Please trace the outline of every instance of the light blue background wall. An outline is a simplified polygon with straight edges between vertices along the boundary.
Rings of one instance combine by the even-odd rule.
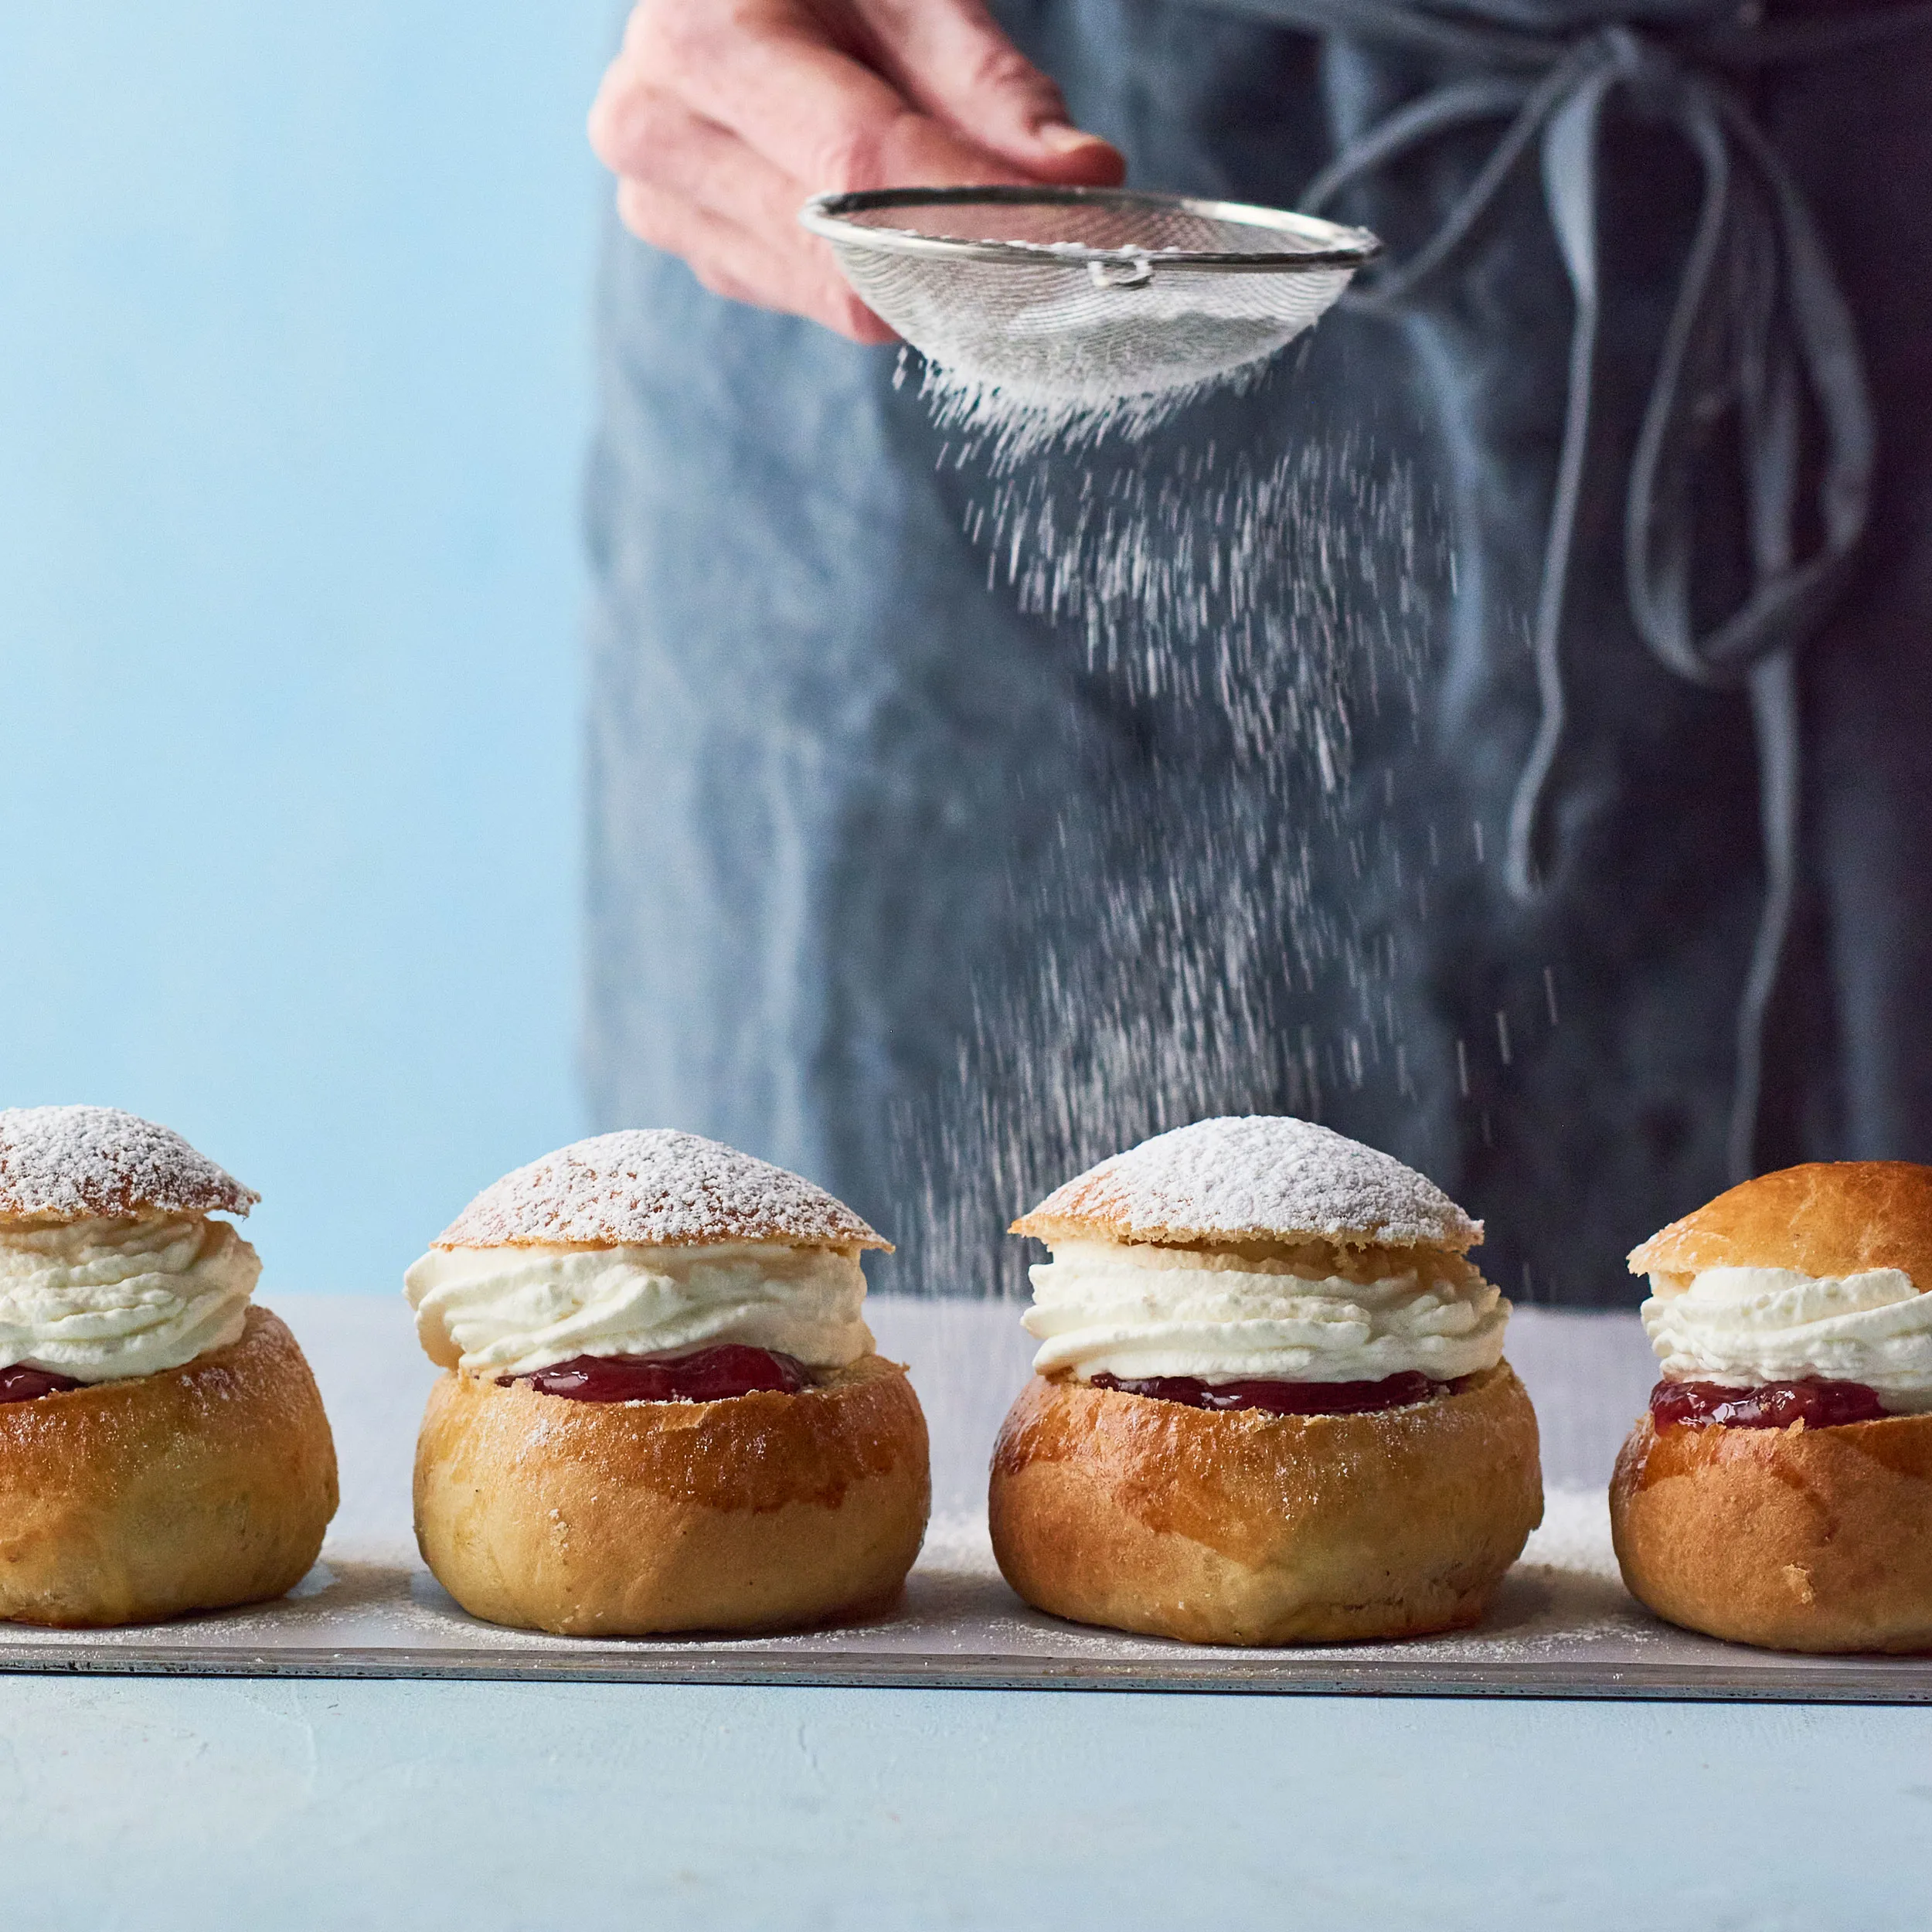
[[[0,0],[0,1101],[116,1103],[175,1124],[266,1195],[252,1226],[272,1285],[393,1291],[399,1270],[479,1184],[581,1131],[571,1063],[576,1016],[577,479],[589,404],[587,294],[604,189],[582,127],[617,12],[611,0],[343,0],[300,9],[243,0]]]

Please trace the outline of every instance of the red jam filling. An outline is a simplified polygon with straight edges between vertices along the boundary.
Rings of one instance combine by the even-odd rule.
[[[1649,1406],[1656,1427],[1681,1424],[1782,1429],[1801,1422],[1811,1429],[1883,1419],[1887,1414],[1873,1389],[1855,1383],[1810,1378],[1746,1388],[1691,1381],[1661,1381],[1652,1391]]]
[[[36,1399],[45,1395],[75,1389],[85,1386],[77,1379],[22,1364],[0,1369],[0,1403]]]
[[[718,1401],[755,1392],[797,1393],[809,1385],[810,1375],[803,1363],[787,1355],[738,1345],[720,1345],[675,1356],[578,1356],[527,1374],[499,1378],[500,1386],[526,1385],[544,1393],[580,1401],[605,1403],[639,1401]]]
[[[1091,1386],[1212,1410],[1257,1410],[1278,1415],[1326,1415],[1358,1413],[1413,1404],[1426,1400],[1444,1386],[1417,1372],[1406,1372],[1378,1380],[1327,1383],[1244,1380],[1209,1384],[1194,1377],[1161,1377],[1124,1380],[1103,1372],[1091,1378]]]

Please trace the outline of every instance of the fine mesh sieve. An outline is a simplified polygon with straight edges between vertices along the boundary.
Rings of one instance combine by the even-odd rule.
[[[1015,398],[1092,406],[1191,389],[1273,354],[1320,317],[1381,245],[1369,233],[1282,210],[1124,189],[985,187],[874,191],[815,196],[801,213],[803,225],[831,243],[847,279],[869,308],[949,376],[994,387]]]

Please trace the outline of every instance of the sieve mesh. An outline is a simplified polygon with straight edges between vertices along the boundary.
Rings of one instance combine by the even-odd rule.
[[[1021,398],[1092,406],[1199,387],[1275,352],[1320,317],[1380,246],[1368,233],[1282,211],[1128,190],[982,188],[889,191],[816,196],[801,214],[805,226],[830,241],[845,274],[868,306],[948,374]]]

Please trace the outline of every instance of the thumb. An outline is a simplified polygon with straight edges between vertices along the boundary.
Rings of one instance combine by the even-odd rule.
[[[912,103],[979,146],[1039,179],[1065,184],[1114,185],[1124,179],[1125,161],[1108,142],[1073,127],[1058,85],[1021,53],[978,0],[919,0],[911,5],[888,3],[869,9],[880,64]]]

